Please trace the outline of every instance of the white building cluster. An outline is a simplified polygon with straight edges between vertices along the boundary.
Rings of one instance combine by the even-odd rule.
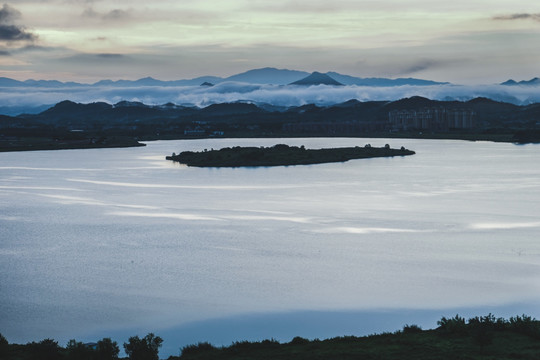
[[[447,131],[451,129],[469,129],[477,127],[476,113],[469,109],[450,109],[441,107],[439,108],[425,108],[417,110],[394,110],[389,112],[389,119],[392,130],[398,131],[415,130]]]

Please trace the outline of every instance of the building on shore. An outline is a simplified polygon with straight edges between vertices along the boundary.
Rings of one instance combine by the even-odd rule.
[[[417,110],[395,110],[388,112],[389,120],[392,130],[397,131],[418,130],[441,131],[447,131],[451,129],[471,129],[477,127],[476,114],[473,110],[467,109],[459,109],[435,108],[424,108]]]

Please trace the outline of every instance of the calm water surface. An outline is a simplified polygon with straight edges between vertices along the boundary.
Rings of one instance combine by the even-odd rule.
[[[93,340],[116,335],[121,344],[128,336],[153,331],[176,340],[162,354],[177,354],[182,342],[241,340],[255,334],[287,340],[286,336],[332,335],[312,330],[321,324],[340,335],[356,331],[350,324],[353,314],[364,314],[363,332],[379,331],[380,322],[368,315],[428,312],[436,319],[460,309],[496,309],[499,315],[527,313],[540,318],[540,311],[533,307],[540,299],[540,146],[482,142],[366,139],[215,139],[211,140],[150,142],[145,148],[0,153],[0,331],[11,342],[37,341],[50,336],[63,344],[70,338]],[[163,159],[173,152],[241,145],[267,146],[279,143],[317,147],[363,145],[369,142],[374,146],[406,147],[417,151],[417,156],[360,160],[341,163],[289,167],[213,169],[188,168]]]

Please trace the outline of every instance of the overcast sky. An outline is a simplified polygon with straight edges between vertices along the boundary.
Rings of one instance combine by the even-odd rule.
[[[17,79],[51,79],[91,82],[101,79],[136,79],[149,76],[164,80],[192,78],[203,75],[227,76],[254,68],[271,67],[310,71],[335,71],[361,77],[413,77],[464,84],[486,84],[499,82],[512,78],[519,80],[540,76],[540,0],[457,0],[449,1],[427,0],[308,0],[153,0],[13,0],[0,6],[0,75]]]

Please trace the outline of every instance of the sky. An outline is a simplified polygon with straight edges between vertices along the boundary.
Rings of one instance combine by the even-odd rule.
[[[201,0],[195,1],[179,0],[13,0],[0,5],[0,75],[20,80],[33,79],[53,79],[65,81],[93,82],[103,79],[136,79],[148,76],[163,80],[189,79],[205,75],[228,76],[255,68],[270,67],[309,71],[335,71],[359,77],[412,77],[463,84],[493,84],[512,78],[518,80],[530,79],[540,74],[540,2],[536,0],[455,0],[451,1],[427,0],[308,0]]]

